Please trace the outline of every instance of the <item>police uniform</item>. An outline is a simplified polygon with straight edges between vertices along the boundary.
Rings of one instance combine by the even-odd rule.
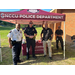
[[[43,28],[42,32],[40,33],[43,34],[43,39],[42,37],[44,51],[44,56],[46,56],[46,42],[48,44],[49,56],[50,57],[52,57],[52,53],[51,46],[51,39],[52,39],[51,35],[53,34],[52,29],[48,28],[47,29]]]
[[[14,29],[12,29],[7,36],[7,37],[11,38],[12,46],[12,51],[13,61],[14,65],[17,65],[17,62],[21,61],[20,60],[19,56],[20,56],[21,49],[22,37],[23,37],[22,32],[21,30],[17,30],[16,28]]]
[[[26,43],[27,47],[26,49],[27,53],[27,59],[29,59],[29,49],[31,45],[32,47],[32,56],[35,57],[35,37],[31,39],[32,38],[26,37],[26,39],[27,45]],[[35,36],[33,35],[37,33],[36,29],[32,26],[33,27],[29,27],[29,24],[25,31],[24,33],[25,33],[30,36]]]
[[[60,41],[62,49],[63,51],[63,41],[62,37],[56,36],[56,47],[58,51],[59,47],[58,44],[59,42]],[[61,30],[56,30],[55,34],[60,35],[64,34],[63,33],[63,31]]]

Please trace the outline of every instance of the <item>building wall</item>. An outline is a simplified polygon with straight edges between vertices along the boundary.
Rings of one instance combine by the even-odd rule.
[[[55,9],[55,13],[61,13],[66,15],[65,24],[65,29],[66,27],[65,31],[66,35],[65,34],[66,38],[65,36],[66,39],[66,42],[73,42],[71,40],[71,36],[75,35],[75,9]],[[61,28],[64,32],[64,22],[60,22],[62,23],[56,23],[56,30],[58,26],[61,25]],[[54,13],[54,12],[53,11],[53,13]]]
[[[75,9],[65,9],[61,11],[63,12],[62,13],[66,15],[65,27],[66,29],[65,28],[66,36],[66,41],[68,42],[72,42],[71,37],[71,36],[75,35]],[[64,30],[64,23],[62,21],[61,25],[63,30]]]

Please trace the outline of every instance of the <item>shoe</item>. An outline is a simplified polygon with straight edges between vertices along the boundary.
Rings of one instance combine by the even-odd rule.
[[[48,57],[51,59],[52,61],[52,57]]]
[[[56,49],[59,50],[59,48]]]
[[[32,57],[36,59],[38,57],[34,56]]]
[[[29,60],[29,57],[27,57],[26,60]]]
[[[30,57],[28,53],[26,59],[27,60],[29,60]]]
[[[16,61],[19,63],[24,62],[21,60]]]
[[[17,65],[17,63],[14,63],[14,65]]]
[[[46,57],[46,55],[43,56]]]

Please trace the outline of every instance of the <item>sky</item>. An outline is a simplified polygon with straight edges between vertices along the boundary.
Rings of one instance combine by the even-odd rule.
[[[1,12],[9,12],[20,11],[20,9],[0,9]],[[48,12],[52,9],[41,9]]]

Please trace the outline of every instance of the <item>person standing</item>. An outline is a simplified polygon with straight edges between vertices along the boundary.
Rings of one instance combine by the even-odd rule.
[[[59,47],[58,45],[59,41],[60,41],[62,49],[63,51],[63,41],[62,37],[63,33],[63,29],[62,31],[60,26],[57,27],[59,28],[55,31],[56,39],[56,47],[58,51]]]
[[[29,58],[29,51],[31,45],[32,47],[32,54],[33,58],[37,58],[35,55],[35,38],[37,34],[37,33],[36,29],[32,26],[34,24],[32,23],[34,22],[30,21],[28,26],[25,31],[24,34],[26,38],[26,43],[27,49],[26,47],[27,55],[27,61]]]
[[[51,60],[52,58],[52,52],[51,45],[51,41],[53,37],[53,34],[52,29],[48,28],[48,25],[46,21],[45,28],[43,26],[43,29],[41,33],[41,39],[43,42],[44,54],[44,58],[46,55],[46,42],[48,45],[49,57]],[[42,26],[44,24],[44,20],[43,22]],[[43,34],[43,38],[42,36]]]
[[[7,36],[8,37],[9,47],[10,48],[12,48],[13,61],[13,64],[16,65],[17,65],[18,61],[19,63],[23,61],[20,60],[20,56],[19,58],[21,51],[21,46],[23,35],[22,36],[22,31],[20,29],[20,24],[16,24],[16,28],[12,29]]]

